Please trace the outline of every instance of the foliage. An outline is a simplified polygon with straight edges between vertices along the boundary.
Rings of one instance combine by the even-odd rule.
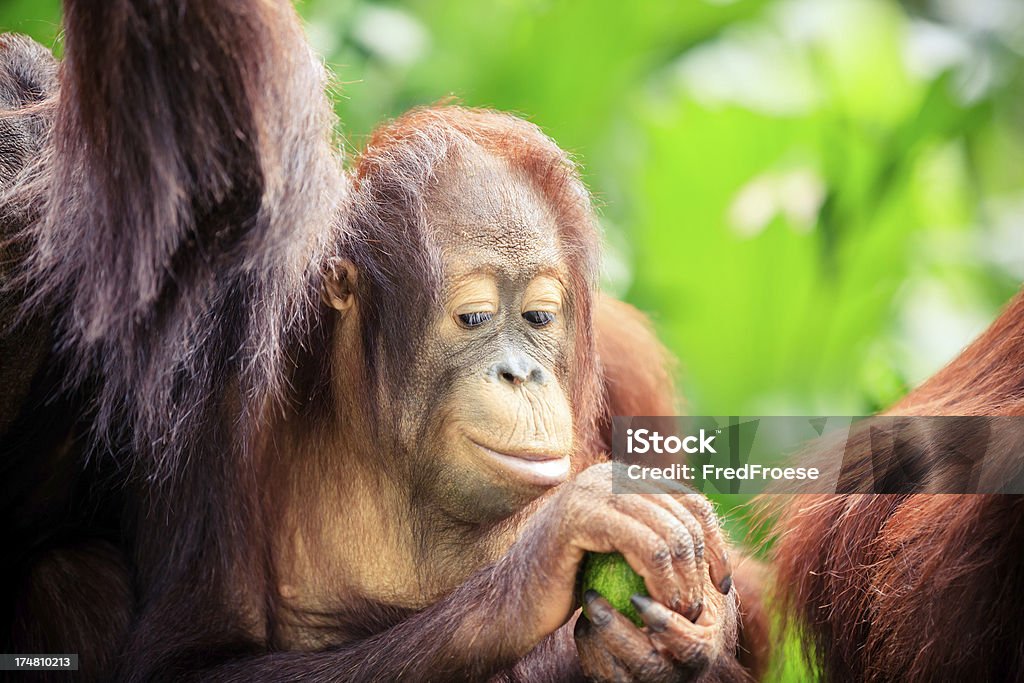
[[[576,154],[601,205],[609,249],[606,286],[652,313],[663,337],[684,364],[682,384],[692,412],[711,414],[859,414],[883,407],[944,362],[990,319],[1024,276],[1024,257],[1017,244],[1024,234],[1024,133],[1020,125],[1024,20],[1012,4],[959,2],[915,3],[913,9],[886,0],[805,0],[629,3],[538,0],[439,0],[384,4],[352,0],[311,0],[301,5],[312,41],[337,74],[337,109],[353,150],[380,119],[453,95],[466,103],[523,112]],[[57,0],[9,0],[0,10],[0,28],[25,31],[47,44],[58,45],[59,8]]]
[[[388,4],[355,0],[309,0],[301,5],[311,40],[337,74],[337,109],[353,150],[379,120],[452,95],[469,104],[524,113],[576,155],[601,205],[608,248],[606,287],[651,313],[662,336],[682,362],[681,384],[693,414],[861,414],[883,408],[942,365],[990,321],[1024,276],[1024,100],[1021,96],[1024,10],[1013,1],[773,0],[623,2],[555,0],[414,0]],[[0,9],[0,28],[29,33],[45,44],[57,45],[59,6],[57,0],[8,0]],[[741,514],[733,532],[744,533]]]

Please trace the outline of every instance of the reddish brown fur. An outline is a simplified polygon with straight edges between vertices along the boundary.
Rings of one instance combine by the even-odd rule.
[[[648,318],[633,306],[608,297],[600,297],[594,315],[596,342],[602,370],[605,412],[600,421],[601,453],[610,453],[612,436],[611,416],[671,416],[681,414],[680,399],[674,385],[675,360],[658,339]],[[768,617],[762,599],[764,566],[752,559],[740,556],[735,560],[733,577],[739,597],[741,619],[737,659],[730,658],[717,662],[703,681],[746,681],[759,678],[771,660],[771,647],[768,630]]]
[[[739,608],[738,661],[745,669],[751,679],[760,680],[769,669],[775,658],[774,654],[776,647],[772,639],[770,610],[765,601],[765,589],[770,579],[770,571],[767,566],[751,557],[739,556],[734,567],[734,581],[740,599]]]
[[[595,313],[595,325],[599,333],[597,344],[605,376],[604,390],[608,416],[669,416],[681,414],[672,374],[675,361],[657,339],[646,316],[633,307],[609,298],[604,298]],[[604,452],[611,452],[611,424],[606,421],[601,424]]]
[[[653,414],[671,410],[671,384],[662,365],[663,352],[637,312],[619,306],[614,323],[598,318],[599,343],[612,353],[603,376],[591,329],[598,242],[587,195],[566,155],[534,126],[503,114],[455,108],[417,110],[382,129],[356,163],[353,177],[342,173],[333,152],[322,70],[310,57],[292,8],[283,2],[183,2],[170,4],[114,0],[98,4],[66,2],[67,55],[59,94],[50,94],[40,106],[57,112],[53,131],[5,197],[5,208],[24,212],[18,246],[29,254],[15,283],[27,297],[26,314],[54,320],[57,356],[67,365],[61,396],[75,418],[84,412],[96,461],[121,464],[118,478],[97,487],[108,507],[129,499],[119,526],[110,533],[125,555],[94,552],[76,536],[30,557],[29,547],[53,529],[32,529],[37,537],[22,539],[27,587],[18,613],[20,642],[119,643],[129,614],[132,620],[123,652],[102,651],[99,675],[129,680],[373,679],[403,676],[482,679],[495,674],[531,680],[579,675],[570,631],[563,627],[519,661],[518,622],[489,634],[490,647],[471,647],[508,605],[523,602],[512,592],[541,560],[522,547],[517,559],[482,567],[465,558],[451,570],[470,577],[438,602],[419,611],[373,602],[358,595],[325,616],[331,647],[312,652],[285,651],[278,639],[279,597],[273,550],[281,542],[274,473],[292,462],[274,463],[283,421],[301,418],[326,433],[325,409],[332,405],[332,330],[318,296],[331,257],[356,262],[370,301],[361,328],[370,378],[384,383],[414,353],[423,316],[439,285],[435,254],[422,224],[422,199],[440,163],[467,141],[503,157],[533,181],[555,215],[573,303],[575,341],[570,394],[583,457],[599,460],[607,406]],[[43,495],[48,485],[26,475],[37,463],[26,458],[8,485]],[[76,586],[102,591],[107,605],[72,605]],[[742,674],[729,652],[710,675],[732,681]],[[64,635],[51,616],[62,608],[75,610]],[[60,457],[61,472],[75,482],[80,462]],[[389,363],[374,365],[377,352],[387,354]]]
[[[776,586],[785,605],[807,632],[810,646],[830,681],[930,681],[947,680],[1014,681],[1024,678],[1024,634],[1017,597],[1024,588],[1024,497],[1003,495],[855,494],[803,496],[770,504],[781,509],[775,553]],[[991,327],[946,367],[887,412],[892,415],[1023,415],[1024,403],[1024,294],[1018,295]],[[846,482],[857,489],[869,475],[870,463],[859,463],[860,480]],[[1018,464],[1007,463],[1007,476]]]
[[[358,238],[351,244],[349,256],[373,283],[367,319],[371,334],[386,341],[395,357],[389,365],[400,376],[404,358],[412,357],[413,349],[396,346],[401,343],[414,344],[425,320],[416,301],[405,304],[408,315],[397,317],[386,312],[398,300],[436,297],[440,279],[437,254],[426,235],[423,198],[443,162],[472,145],[507,161],[531,181],[554,213],[560,246],[571,279],[566,284],[576,305],[574,327],[577,336],[570,394],[576,416],[578,435],[592,447],[595,420],[601,409],[590,320],[598,266],[598,237],[588,194],[567,154],[534,125],[505,113],[448,106],[414,110],[376,130],[353,165],[353,195],[346,219]],[[420,292],[408,292],[408,281],[424,283]],[[373,346],[366,344],[370,368],[375,366]]]

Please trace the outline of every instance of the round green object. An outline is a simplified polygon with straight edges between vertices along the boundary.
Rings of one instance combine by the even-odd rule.
[[[617,610],[638,626],[643,626],[643,621],[629,599],[635,594],[649,595],[642,577],[634,571],[620,553],[588,553],[583,560],[581,586],[581,596],[589,590],[593,590],[600,594]],[[581,601],[584,605],[583,611],[588,617],[585,602]]]

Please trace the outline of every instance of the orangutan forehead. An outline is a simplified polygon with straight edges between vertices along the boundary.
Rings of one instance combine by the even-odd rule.
[[[467,152],[452,155],[438,170],[435,181],[425,196],[427,225],[448,260],[474,261],[460,265],[477,267],[490,265],[504,270],[513,276],[520,273],[525,275],[540,269],[557,269],[560,262],[558,231],[553,212],[536,189],[532,179],[514,168],[504,159],[475,148]]]

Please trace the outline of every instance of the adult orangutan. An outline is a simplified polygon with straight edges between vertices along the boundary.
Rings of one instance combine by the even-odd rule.
[[[600,302],[596,342],[593,319],[598,239],[587,194],[565,154],[535,127],[505,114],[449,107],[415,111],[379,130],[346,173],[334,151],[322,69],[305,44],[292,7],[283,1],[65,2],[66,50],[58,89],[8,114],[54,122],[39,135],[40,150],[5,189],[3,204],[23,259],[9,289],[24,297],[23,314],[53,333],[53,359],[25,368],[34,390],[45,395],[56,366],[66,419],[48,462],[73,479],[81,461],[74,446],[87,439],[92,448],[89,494],[122,511],[114,534],[81,527],[70,538],[52,532],[48,519],[22,519],[12,651],[79,651],[89,675],[130,680],[447,680],[595,678],[737,680],[747,675],[736,659],[737,601],[724,539],[708,500],[696,494],[613,495],[607,463],[609,405],[651,414],[673,410],[662,351],[635,310],[613,301]],[[587,597],[592,620],[575,625],[577,567],[585,551],[620,551],[645,578],[652,598],[636,600],[647,626],[639,630],[594,594]],[[24,491],[50,491],[26,450],[47,427],[32,421],[31,403],[10,426],[14,480]]]

